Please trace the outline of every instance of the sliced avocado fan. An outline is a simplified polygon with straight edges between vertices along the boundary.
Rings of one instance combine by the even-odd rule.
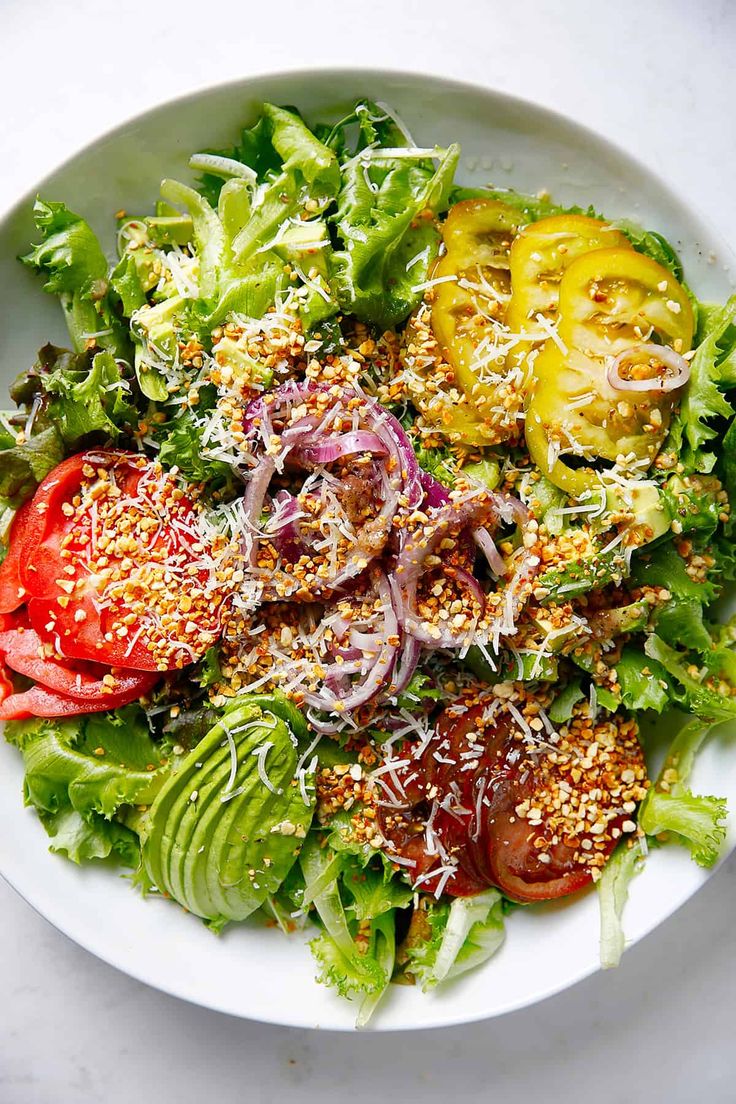
[[[219,930],[226,922],[243,920],[257,910],[279,887],[295,861],[312,820],[315,802],[314,779],[305,773],[298,780],[299,742],[305,738],[306,726],[297,708],[276,694],[240,698],[196,746],[159,792],[152,806],[143,843],[143,863],[148,876],[157,889]]]

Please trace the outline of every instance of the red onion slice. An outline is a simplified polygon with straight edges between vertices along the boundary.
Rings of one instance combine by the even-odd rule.
[[[498,577],[504,576],[506,568],[504,561],[499,552],[490,534],[486,528],[482,527],[473,530],[473,539],[484,555],[492,572]]]
[[[377,434],[366,430],[359,430],[329,438],[317,444],[302,445],[295,451],[295,457],[302,462],[316,464],[325,464],[330,463],[349,455],[366,452],[379,456],[387,455],[388,450]]]
[[[245,528],[242,544],[244,556],[248,564],[252,568],[256,566],[260,517],[263,511],[268,488],[275,471],[275,463],[272,457],[264,456],[260,460],[256,468],[251,472],[243,500],[243,512]]]
[[[284,490],[280,490],[271,500],[276,509],[269,519],[265,528],[269,538],[282,558],[290,564],[297,562],[302,556],[309,553],[297,520],[303,516],[297,499]]]
[[[431,508],[445,505],[450,502],[450,493],[447,488],[429,473],[421,469],[419,478],[424,494],[424,506]]]
[[[389,697],[394,697],[404,691],[409,684],[418,664],[421,653],[421,647],[418,641],[411,636],[405,635],[401,652],[394,670],[392,681],[388,691]]]
[[[690,379],[690,363],[670,346],[662,346],[652,343],[638,343],[616,356],[609,365],[606,372],[607,381],[613,389],[621,392],[658,393],[667,393],[683,387]],[[629,379],[622,377],[621,370],[624,365],[639,362],[644,358],[655,359],[670,370],[671,374],[643,379]]]
[[[372,461],[365,473],[366,478],[374,482],[381,505],[376,516],[360,524],[356,532],[346,515],[346,526],[355,533],[353,545],[332,577],[321,578],[314,596],[339,589],[360,574],[382,553],[397,512],[418,505],[422,496],[419,468],[413,448],[402,427],[395,417],[357,387],[291,382],[253,401],[246,409],[243,423],[253,451],[254,468],[246,496],[256,517],[265,499],[262,482],[265,478],[265,469],[258,455],[265,445],[273,472],[283,470],[287,455],[298,465],[307,466],[328,464],[342,457],[361,452],[371,453]],[[354,424],[345,433],[334,429],[336,420]],[[283,540],[274,541],[279,552],[284,540],[293,552],[288,531]],[[256,548],[250,547],[249,565],[255,566]],[[324,396],[324,401],[315,409],[314,396]],[[273,426],[284,426],[279,434]],[[293,562],[298,556],[284,556]],[[278,453],[271,452],[278,443]],[[375,493],[368,487],[366,494]]]
[[[379,631],[381,646],[375,655],[368,657],[370,664],[366,677],[361,681],[352,684],[348,692],[325,685],[318,691],[304,691],[303,696],[305,703],[321,711],[336,713],[342,715],[353,711],[377,697],[390,682],[399,647],[391,641],[399,638],[399,625],[392,601],[391,589],[384,572],[375,571],[374,584],[378,601],[380,605],[377,615],[381,617],[382,623]],[[340,672],[334,670],[339,665],[333,665],[330,674],[339,676]]]

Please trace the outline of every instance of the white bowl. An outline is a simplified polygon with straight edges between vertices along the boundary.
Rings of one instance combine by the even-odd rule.
[[[365,96],[392,104],[423,146],[459,141],[464,151],[458,178],[465,183],[493,183],[535,193],[543,187],[562,203],[592,205],[610,217],[629,217],[665,234],[681,253],[688,281],[701,298],[725,299],[731,290],[724,265],[733,259],[725,242],[650,171],[586,129],[540,107],[488,90],[431,77],[367,70],[328,70],[261,77],[207,90],[150,111],[97,140],[38,185],[42,196],[63,200],[89,220],[107,245],[114,239],[113,212],[150,210],[163,175],[188,179],[187,158],[198,149],[230,144],[264,100],[297,105],[309,120],[339,116],[356,98]],[[241,1017],[294,1026],[352,1029],[355,1009],[314,981],[314,965],[303,934],[287,938],[275,930],[240,924],[216,938],[196,919],[164,900],[142,900],[125,879],[102,867],[78,867],[47,852],[47,838],[34,813],[22,806],[22,765],[16,749],[0,745],[0,872],[34,908],[81,946],[141,981],[188,1000]],[[594,893],[565,903],[520,910],[508,919],[506,946],[484,968],[429,996],[412,987],[393,987],[375,1018],[374,1029],[394,1030],[462,1023],[515,1010],[572,985],[598,967],[598,908]],[[15,260],[33,237],[29,194],[0,223],[0,367],[4,386],[34,359],[37,349],[49,339],[63,344],[66,336],[59,306]],[[634,882],[624,921],[630,943],[642,938],[698,890],[708,875],[692,863],[685,849],[672,846],[652,853],[644,873]],[[722,741],[710,743],[699,760],[694,784],[702,791],[725,795],[736,808],[736,750]],[[731,829],[726,851],[736,842]]]

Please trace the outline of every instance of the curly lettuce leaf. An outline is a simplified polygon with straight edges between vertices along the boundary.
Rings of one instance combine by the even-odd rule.
[[[633,558],[631,575],[634,583],[640,586],[650,586],[666,588],[676,599],[693,599],[706,605],[715,600],[721,590],[718,578],[711,572],[705,581],[694,580],[687,570],[686,562],[671,541],[666,541],[652,550],[647,550]]]
[[[135,254],[125,253],[111,273],[110,284],[120,299],[124,315],[129,318],[134,312],[144,306],[147,302],[146,290],[141,278],[138,260]]]
[[[304,899],[313,902],[323,931],[309,944],[319,966],[318,980],[337,989],[342,996],[359,998],[364,1002],[362,1022],[371,1013],[390,982],[395,951],[395,914],[393,909],[380,912],[379,916],[361,924],[360,940],[357,940],[357,921],[350,921],[341,897],[337,868],[335,856],[331,849],[322,846],[317,834],[313,833],[307,840],[300,854],[299,861],[305,884]]]
[[[655,615],[655,624],[658,636],[671,646],[682,646],[694,649],[699,652],[708,652],[713,646],[713,641],[703,619],[703,607],[696,598],[673,598],[658,609]]]
[[[680,414],[684,430],[684,437],[689,451],[685,462],[693,470],[706,473],[711,471],[716,461],[716,455],[705,447],[722,433],[722,419],[733,417],[734,408],[723,392],[736,385],[736,294],[723,307],[703,309],[702,336],[690,365],[690,378],[683,395]]]
[[[199,393],[200,401],[195,411],[190,408],[183,409],[168,421],[159,423],[152,428],[152,435],[159,445],[158,458],[165,469],[176,466],[185,478],[192,482],[205,485],[210,494],[231,495],[236,489],[237,485],[231,466],[222,461],[211,458],[202,442],[206,424],[205,413],[214,405],[215,397],[210,401],[208,396],[209,388],[202,388]]]
[[[80,864],[94,860],[111,859],[130,869],[139,867],[141,855],[140,842],[136,833],[116,820],[108,820],[94,813],[84,816],[72,807],[65,807],[54,813],[39,812],[39,816],[51,841],[48,849],[64,856],[75,863]]]
[[[436,702],[443,697],[442,691],[434,684],[430,676],[418,669],[413,675],[407,687],[396,697],[397,708],[412,711],[416,711],[419,706]]]
[[[373,920],[394,909],[408,907],[412,899],[413,893],[409,884],[384,869],[377,869],[375,865],[364,865],[354,858],[352,862],[344,859],[341,871],[341,884],[351,899],[348,908],[357,921]]]
[[[139,415],[130,395],[130,385],[121,366],[108,350],[76,354],[49,344],[42,348],[33,367],[19,376],[10,389],[11,396],[21,409],[8,414],[0,431],[0,499],[13,507],[19,506],[33,493],[40,482],[64,457],[67,451],[88,440],[116,440],[137,425]],[[17,425],[18,437],[12,432]]]
[[[548,711],[549,718],[555,724],[563,724],[572,718],[574,707],[586,697],[579,682],[571,682],[557,695]]]
[[[140,863],[141,851],[137,833],[119,820],[129,808],[150,803],[162,785],[168,769],[159,749],[151,739],[144,713],[136,706],[130,706],[110,714],[96,714],[70,720],[38,719],[8,722],[5,727],[5,738],[21,750],[25,766],[24,792],[26,804],[34,807],[50,839],[50,849],[77,863],[106,859],[134,869]]]
[[[449,448],[428,448],[420,443],[415,439],[413,443],[417,460],[421,468],[446,487],[451,489],[454,487],[457,476],[457,464]]]
[[[444,902],[432,902],[425,911],[430,930],[426,939],[419,939],[407,948],[408,958],[407,967],[425,991],[434,987],[441,982],[455,978],[485,962],[498,951],[504,941],[505,933],[501,894],[494,888],[472,897],[454,899],[451,904]]]
[[[712,727],[710,722],[695,717],[683,725],[673,740],[655,784],[649,791],[639,810],[638,819],[639,827],[648,835],[656,836],[663,832],[672,832],[674,837],[689,847],[693,859],[701,865],[711,865],[718,857],[725,833],[723,822],[727,809],[722,798],[696,796],[686,787],[696,756]],[[643,868],[646,851],[642,839],[638,838],[619,846],[604,868],[597,886],[600,910],[600,951],[602,968],[618,966],[625,945],[622,917],[632,879]]]
[[[639,825],[648,835],[657,836],[664,832],[671,833],[688,847],[695,862],[706,867],[712,866],[718,858],[725,835],[725,821],[728,811],[725,799],[709,796],[695,795],[686,785],[693,768],[695,758],[712,728],[711,724],[696,718],[684,725],[674,739],[654,787],[649,792],[639,812]]]
[[[363,151],[342,165],[342,180],[335,214],[330,217],[340,244],[330,259],[332,280],[341,308],[363,320],[387,329],[405,319],[421,300],[423,293],[422,285],[438,252],[440,236],[433,216],[447,209],[454,174],[459,156],[459,148],[453,145],[444,151],[437,151],[440,160],[437,168],[426,158],[398,155],[389,151],[383,156],[380,148]]]
[[[527,479],[522,484],[522,494],[536,518],[543,522],[550,536],[558,536],[569,523],[569,516],[561,512],[569,503],[567,495],[544,476],[540,475],[538,479],[532,482]]]
[[[263,116],[270,128],[270,141],[281,162],[280,171],[270,174],[249,219],[234,238],[232,245],[234,260],[242,265],[261,247],[275,236],[286,220],[300,217],[304,213],[317,216],[336,198],[340,185],[340,169],[334,152],[317,139],[313,133],[295,113],[267,103],[263,107]]]
[[[647,834],[655,836],[665,832],[671,832],[682,838],[689,848],[693,859],[699,866],[710,867],[717,861],[726,831],[724,822],[728,812],[726,799],[709,796],[696,795],[684,788],[675,793],[652,791],[640,813],[639,824]]]
[[[63,441],[55,426],[50,426],[19,444],[12,435],[0,429],[0,500],[9,507],[16,508],[29,498],[46,475],[64,459],[65,451]]]
[[[646,254],[662,266],[670,270],[678,281],[683,281],[683,269],[681,261],[676,251],[669,241],[662,235],[655,231],[645,229],[632,220],[622,219],[614,221],[612,225],[623,232],[637,251]]]
[[[35,405],[34,427],[55,426],[67,446],[75,446],[83,439],[94,435],[116,441],[124,430],[130,431],[137,426],[139,414],[132,400],[131,385],[120,364],[108,350],[76,354],[48,344],[40,350],[37,361],[30,371],[19,376],[11,388],[11,396],[30,410]]]
[[[70,336],[75,352],[83,352],[93,336],[98,346],[110,350],[114,355],[124,357],[129,351],[127,329],[118,316],[110,292],[108,263],[97,239],[87,222],[63,204],[37,198],[33,210],[34,222],[43,239],[20,260],[46,277],[44,291],[58,296],[63,307]]]
[[[537,580],[537,590],[545,593],[539,598],[543,603],[569,600],[579,595],[612,584],[620,584],[624,571],[620,556],[614,551],[592,554],[577,560],[571,560],[561,565],[550,568],[541,573]]]
[[[87,819],[96,814],[109,819],[124,805],[150,804],[164,783],[168,769],[156,744],[152,741],[144,713],[135,705],[108,714],[98,713],[71,720],[35,719],[8,722],[4,729],[5,738],[18,747],[24,758],[25,771],[24,788],[26,803],[44,813],[55,814],[71,808]]]
[[[724,515],[723,489],[719,480],[712,476],[695,474],[682,476],[676,475],[671,477],[663,487],[663,494],[666,507],[671,516],[679,523],[679,532],[684,534],[697,533],[704,537],[708,537],[716,530]]]
[[[210,330],[233,311],[259,319],[287,287],[300,286],[289,282],[289,272],[294,272],[301,284],[299,313],[306,331],[335,314],[338,306],[331,293],[325,256],[330,248],[321,214],[337,195],[341,175],[335,153],[319,141],[295,113],[265,103],[260,141],[265,141],[266,132],[280,168],[276,171],[269,160],[269,169],[254,193],[251,181],[234,177],[217,190],[217,207],[207,200],[214,197],[212,187],[199,192],[175,180],[163,181],[161,192],[166,203],[185,209],[191,218],[199,268],[200,311],[205,326]]]
[[[281,159],[272,142],[272,125],[267,115],[261,114],[253,126],[242,130],[240,140],[234,147],[215,149],[206,149],[205,153],[239,162],[253,170],[259,180],[264,180],[277,174],[281,167]],[[222,176],[204,171],[198,183],[198,190],[212,206],[216,207],[225,182]]]
[[[725,648],[717,648],[700,657],[698,664],[694,664],[689,653],[676,650],[655,634],[647,638],[644,649],[648,657],[664,668],[670,676],[671,696],[681,707],[710,722],[736,717],[736,696],[730,692],[723,694],[712,684],[714,680],[733,690],[736,662],[736,655]]]
[[[632,711],[651,710],[660,713],[670,704],[669,681],[665,668],[654,658],[643,654],[640,649],[632,645],[626,645],[615,668],[617,680],[620,685],[620,692],[622,704]]]

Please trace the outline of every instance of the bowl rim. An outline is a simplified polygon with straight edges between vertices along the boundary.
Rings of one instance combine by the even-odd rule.
[[[488,84],[464,80],[416,69],[365,66],[316,64],[253,72],[247,75],[218,82],[206,82],[169,99],[159,100],[125,118],[110,128],[99,131],[81,146],[52,166],[36,184],[26,190],[19,198],[0,208],[0,227],[26,212],[48,181],[101,143],[113,140],[157,112],[186,105],[210,94],[244,91],[254,84],[300,79],[311,81],[322,78],[339,80],[404,81],[416,86],[426,82],[460,92],[492,97],[510,108],[535,114],[591,143],[651,182],[662,196],[689,213],[719,241],[719,247],[729,254],[718,259],[736,263],[736,238],[722,232],[698,206],[687,199],[647,162],[577,118],[527,97],[519,96]],[[120,964],[111,953],[79,942],[67,925],[52,919],[16,885],[12,877],[0,869],[0,878],[43,919],[67,938],[111,967],[154,990],[212,1011],[235,1018],[278,1026],[342,1033],[356,1030],[347,1023],[324,1028],[302,1019],[285,1020],[268,1014],[243,1014],[224,1008],[215,1001],[194,997],[172,984],[163,984],[143,975],[138,968]],[[368,1028],[367,1034],[434,1030],[488,1020],[533,1006],[571,988],[600,970],[596,962],[582,966],[563,982],[550,984],[522,1003],[509,1002],[495,1011],[448,1015],[434,1022],[395,1027],[381,1024],[380,1019]],[[698,887],[677,903],[667,915],[642,935],[627,941],[627,948],[646,939],[684,907],[736,848],[735,838],[733,844],[724,851]]]
[[[529,97],[520,96],[487,84],[434,74],[422,70],[380,66],[324,65],[316,64],[255,72],[243,77],[212,83],[207,82],[171,98],[159,101],[130,115],[110,128],[101,130],[68,156],[53,164],[36,184],[27,189],[19,198],[0,209],[0,224],[8,220],[27,205],[48,180],[101,142],[115,138],[156,111],[183,105],[211,93],[223,93],[254,82],[278,81],[288,78],[343,77],[401,80],[417,83],[424,81],[438,83],[456,90],[490,95],[522,110],[529,110],[547,117],[549,121],[577,131],[588,140],[592,139],[617,158],[653,180],[660,191],[677,204],[687,208],[718,238],[725,237],[709,215],[670,185],[668,181],[644,159],[631,153],[611,138],[578,119]],[[726,235],[724,242],[728,247],[731,259],[736,261],[736,236]]]

